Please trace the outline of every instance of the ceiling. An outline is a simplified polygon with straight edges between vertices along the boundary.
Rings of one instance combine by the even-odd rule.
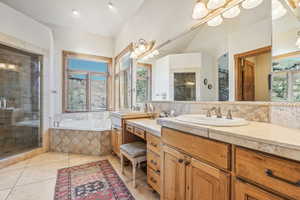
[[[109,9],[107,5],[109,0],[0,0],[2,2],[44,24],[52,26],[71,28],[74,30],[78,30],[97,34],[109,37],[114,37],[130,17],[134,15],[145,0],[111,0],[114,5],[114,9]],[[73,9],[77,10],[81,13],[79,18],[74,17],[72,14]]]

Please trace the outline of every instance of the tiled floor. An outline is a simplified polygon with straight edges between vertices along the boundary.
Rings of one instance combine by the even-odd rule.
[[[137,181],[138,187],[133,189],[132,182],[131,166],[126,167],[125,175],[121,175],[120,160],[113,156],[106,156],[102,157],[94,156],[89,156],[73,154],[57,153],[50,152],[39,155],[30,159],[5,168],[0,170],[0,200],[53,200],[54,194],[54,189],[56,181],[57,169],[64,168],[70,166],[78,165],[99,160],[108,159],[114,168],[118,173],[136,199],[137,200],[158,200],[160,196],[156,193],[146,184],[146,175],[142,170],[138,170],[137,175],[138,180]]]

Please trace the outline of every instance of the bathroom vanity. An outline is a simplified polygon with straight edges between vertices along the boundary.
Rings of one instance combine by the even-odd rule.
[[[244,199],[267,200],[300,199],[300,145],[300,133],[295,129],[286,128],[268,123],[252,122],[245,126],[231,127],[220,127],[197,125],[190,123],[179,121],[173,118],[164,118],[158,120],[159,125],[153,119],[133,119],[125,121],[125,129],[122,134],[129,135],[133,135],[139,140],[143,140],[147,142],[147,181],[150,186],[161,195],[161,199],[183,199],[190,200],[194,199],[221,200],[246,200]]]

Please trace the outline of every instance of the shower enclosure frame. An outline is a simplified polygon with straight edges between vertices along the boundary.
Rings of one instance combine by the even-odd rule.
[[[34,56],[38,58],[39,66],[39,98],[38,96],[39,102],[39,119],[38,138],[38,146],[31,149],[29,149],[21,153],[22,154],[36,149],[43,148],[44,146],[44,139],[43,135],[44,125],[43,121],[44,119],[44,105],[43,101],[44,93],[44,55],[40,53],[35,52],[35,51],[23,48],[18,47],[15,45],[10,45],[6,44],[1,41],[0,42],[0,48],[12,51],[15,53],[20,53],[25,55]],[[17,155],[20,153],[17,153],[10,156],[3,158],[6,159]],[[2,159],[1,157],[0,160]]]

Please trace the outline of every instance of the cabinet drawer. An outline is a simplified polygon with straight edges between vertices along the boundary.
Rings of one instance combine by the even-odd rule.
[[[236,172],[237,176],[242,177],[257,183],[280,193],[286,195],[295,199],[300,199],[300,163],[276,157],[262,153],[257,152],[249,150],[242,148],[236,148]]]
[[[126,124],[126,130],[129,132],[134,133],[134,127],[132,125]]]
[[[235,200],[285,200],[268,192],[254,186],[250,184],[236,180],[235,183]]]
[[[154,152],[158,154],[160,154],[160,142],[161,142],[160,138],[154,136],[150,133],[147,133],[147,148]]]
[[[150,186],[157,192],[160,193],[160,175],[158,174],[150,168],[147,168],[147,181]]]
[[[134,134],[143,139],[147,138],[145,136],[145,131],[141,129],[135,127],[134,130]]]
[[[195,157],[209,162],[224,169],[230,169],[230,145],[225,143],[217,142],[212,140],[189,134],[167,128],[163,128],[162,133],[162,139],[163,143],[176,147]]]
[[[147,161],[148,167],[152,168],[155,172],[160,173],[160,156],[159,156],[156,154],[150,151],[148,151],[147,154]]]

